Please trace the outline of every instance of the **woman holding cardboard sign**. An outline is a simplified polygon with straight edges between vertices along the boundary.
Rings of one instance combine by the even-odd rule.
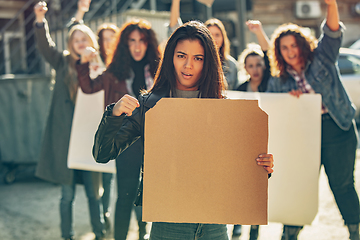
[[[302,28],[294,24],[285,24],[276,29],[272,38],[272,43],[269,51],[273,76],[278,76],[269,79],[268,92],[287,92],[298,97],[304,93],[320,93],[322,97],[322,126],[321,149],[321,163],[324,167],[332,191],[339,209],[348,228],[351,240],[359,240],[359,225],[360,219],[359,200],[354,185],[354,166],[356,157],[357,139],[356,129],[354,125],[354,119],[355,110],[340,80],[339,71],[336,65],[339,53],[344,28],[339,22],[339,14],[336,0],[325,0],[327,7],[327,18],[323,25],[323,33],[318,42],[312,37],[305,34]],[[295,239],[303,226],[290,226],[284,225],[282,240]]]
[[[196,21],[192,21],[179,27],[172,35],[166,44],[165,51],[156,75],[154,85],[150,90],[142,93],[138,100],[130,95],[125,95],[115,104],[108,106],[104,114],[95,137],[93,152],[96,161],[103,163],[115,158],[130,145],[140,137],[143,137],[145,112],[154,106],[158,100],[164,97],[191,98],[215,98],[219,99],[223,98],[222,91],[224,88],[224,77],[221,70],[221,65],[218,53],[211,37],[209,30],[202,24]],[[204,239],[228,239],[226,224],[176,223],[153,222],[150,235],[150,239],[193,239],[200,236]],[[263,166],[268,173],[273,173],[273,156],[270,154],[261,154],[256,160],[258,165]]]

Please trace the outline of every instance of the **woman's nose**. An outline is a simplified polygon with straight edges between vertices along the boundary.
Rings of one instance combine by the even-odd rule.
[[[187,58],[185,62],[185,67],[187,68],[191,68],[193,63],[192,64],[192,60],[189,58]]]

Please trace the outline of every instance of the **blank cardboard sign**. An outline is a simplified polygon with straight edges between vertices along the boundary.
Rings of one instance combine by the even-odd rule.
[[[267,152],[268,136],[268,115],[258,107],[258,100],[203,99],[163,98],[151,109],[146,113],[145,124],[144,181],[143,210],[143,221],[150,222],[177,222],[200,223],[241,224],[267,224],[267,173],[262,166],[258,166],[255,160],[259,154]]]

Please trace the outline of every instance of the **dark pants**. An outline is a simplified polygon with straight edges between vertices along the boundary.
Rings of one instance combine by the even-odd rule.
[[[198,240],[196,239],[203,240],[229,240],[227,233],[227,228],[225,224],[217,224],[183,223],[172,223],[158,222],[154,222],[151,229],[150,240]]]
[[[103,213],[105,216],[105,214],[110,212],[110,201],[111,197],[110,197],[112,186],[113,173],[104,173],[106,172],[102,173],[102,178],[103,190],[104,188],[103,194],[101,200],[103,208]]]
[[[354,186],[354,168],[356,156],[357,140],[357,133],[354,123],[348,131],[341,130],[328,114],[322,116],[321,160],[328,178],[329,184],[334,196],[335,200],[345,222],[345,224],[356,224],[360,222],[359,201],[357,193]]]
[[[97,196],[97,190],[94,186],[96,185],[93,177],[92,172],[88,171],[80,170],[74,170],[74,179],[72,184],[68,185],[62,184],[62,195],[60,203],[61,230],[62,238],[69,238],[74,236],[73,221],[73,208],[76,191],[76,179],[81,179],[84,185],[86,195],[88,200],[88,204],[90,216],[90,220],[93,232],[95,233],[96,237],[102,237],[104,234],[104,226],[100,212],[100,200]]]
[[[116,205],[115,213],[114,230],[114,234],[115,240],[126,240],[130,222],[132,209],[134,208],[134,202],[139,184],[139,179],[142,162],[142,148],[142,144],[140,140],[138,140],[126,150],[116,159],[117,181],[117,187],[118,195]],[[138,222],[141,222],[141,207],[135,207]]]

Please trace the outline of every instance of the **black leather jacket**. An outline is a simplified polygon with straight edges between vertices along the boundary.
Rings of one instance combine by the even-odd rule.
[[[102,163],[106,163],[110,160],[114,159],[134,142],[144,135],[144,124],[145,112],[151,108],[163,97],[168,96],[167,91],[157,91],[141,96],[139,98],[140,107],[136,108],[131,116],[126,116],[124,113],[120,116],[113,116],[112,111],[115,104],[108,105],[104,113],[95,136],[93,151],[93,155],[96,162]]]
[[[144,126],[145,114],[150,108],[154,107],[158,100],[168,96],[168,91],[160,90],[139,97],[140,107],[136,108],[131,116],[127,116],[123,114],[120,116],[113,116],[112,111],[115,104],[108,105],[104,113],[95,136],[93,151],[93,155],[96,162],[102,163],[106,163],[110,160],[114,159],[125,150],[140,137],[143,145]],[[142,188],[143,184],[142,179],[138,190],[138,195],[134,205],[141,206],[142,204]]]

